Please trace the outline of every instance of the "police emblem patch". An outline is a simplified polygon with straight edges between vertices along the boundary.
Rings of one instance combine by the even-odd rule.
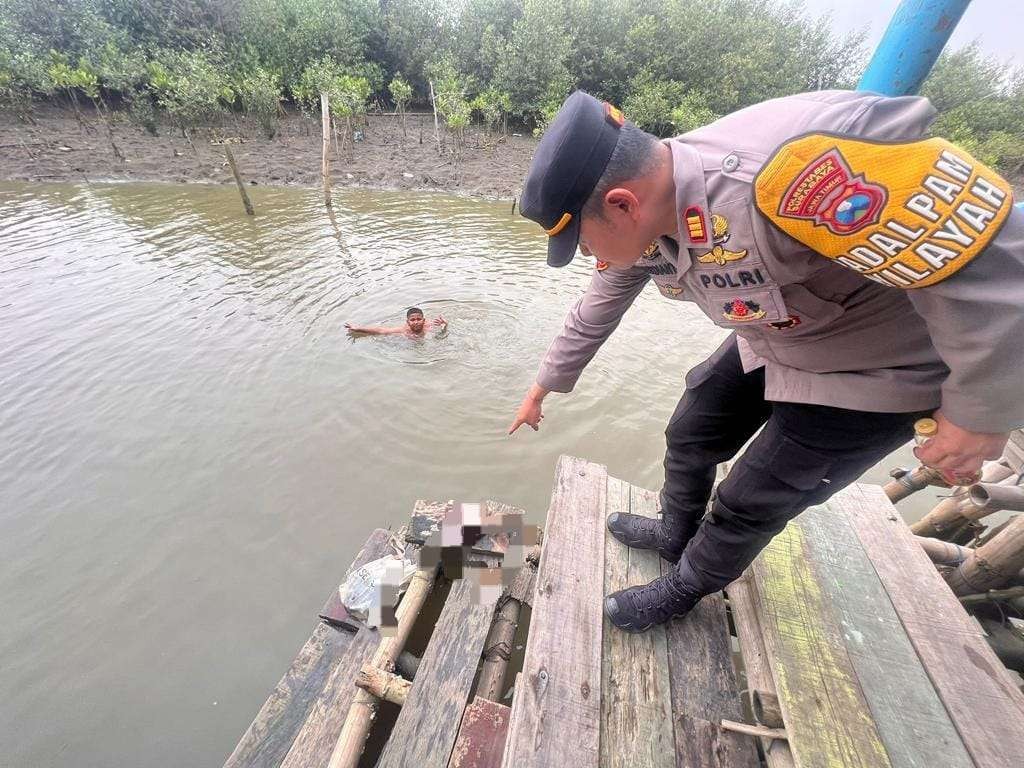
[[[935,284],[956,273],[981,253],[996,235],[1013,207],[1012,188],[1004,179],[962,149],[940,138],[888,143],[857,140],[831,134],[811,134],[783,143],[755,179],[755,197],[758,210],[783,232],[813,250],[881,284],[906,290]]]
[[[732,237],[728,231],[728,220],[723,216],[716,214],[712,214],[712,236],[714,247],[707,253],[697,257],[700,263],[716,263],[722,267],[727,263],[745,258],[748,254],[748,250],[734,251],[725,249],[722,245]]]
[[[766,313],[757,302],[740,299],[735,299],[723,305],[723,315],[726,319],[737,322],[743,322],[756,320],[764,317]]]
[[[848,235],[877,222],[887,199],[887,190],[883,186],[869,182],[861,175],[854,175],[839,150],[832,148],[808,164],[792,183],[779,204],[778,215],[786,217],[813,221],[816,226],[824,226],[837,235]]]

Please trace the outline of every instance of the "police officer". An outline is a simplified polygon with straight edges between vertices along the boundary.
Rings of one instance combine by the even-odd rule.
[[[955,144],[922,137],[935,112],[926,99],[829,90],[756,104],[675,139],[660,141],[625,120],[619,110],[580,91],[569,96],[536,149],[522,195],[521,212],[546,230],[549,266],[566,266],[578,249],[598,260],[590,285],[569,314],[510,428],[539,426],[545,394],[571,391],[582,371],[649,280],[669,300],[693,301],[715,324],[733,331],[712,356],[688,372],[685,391],[668,425],[661,521],[615,512],[606,521],[611,534],[629,546],[655,550],[678,567],[655,581],[606,596],[604,609],[613,624],[627,631],[641,631],[689,611],[698,600],[733,581],[789,519],[841,489],[913,435],[914,420],[935,413],[938,434],[916,452],[924,464],[965,476],[1001,454],[1009,431],[1024,424],[1024,214],[1013,210],[1011,186]],[[729,459],[760,430],[720,485],[708,511],[716,465]]]

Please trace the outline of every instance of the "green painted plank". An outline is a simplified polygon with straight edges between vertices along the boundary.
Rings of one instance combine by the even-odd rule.
[[[763,634],[786,724],[795,764],[800,768],[891,768],[891,764],[857,680],[840,631],[833,617],[832,601],[810,568],[804,531],[792,523],[773,540],[752,565]]]
[[[1020,768],[1024,763],[1024,694],[985,641],[984,632],[960,605],[891,503],[877,486],[854,485],[835,498],[835,506],[847,514],[900,619],[902,625],[975,764],[980,768]]]
[[[910,641],[888,596],[856,534],[840,500],[826,506],[809,509],[798,518],[798,526],[804,530],[807,554],[838,619],[844,644],[863,694],[894,768],[921,768],[941,765],[945,768],[971,768],[974,764]]]

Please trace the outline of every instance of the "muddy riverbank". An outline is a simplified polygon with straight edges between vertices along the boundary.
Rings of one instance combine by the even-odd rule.
[[[172,125],[161,125],[157,137],[118,114],[113,121],[113,140],[125,159],[118,160],[103,124],[88,110],[81,123],[70,110],[42,106],[34,113],[34,123],[21,122],[11,113],[0,113],[0,180],[47,182],[158,181],[181,183],[233,183],[221,144],[210,143],[226,136],[241,139],[230,146],[245,180],[252,184],[282,186],[320,186],[321,142],[319,121],[291,113],[281,121],[277,136],[268,140],[253,122],[228,119],[221,127],[197,129],[191,143]],[[434,136],[433,115],[408,115],[405,136],[399,118],[388,115],[370,116],[367,125],[358,128],[357,140],[331,156],[334,185],[397,189],[430,189],[482,197],[510,199],[517,195],[537,141],[530,136],[500,136],[476,130],[468,131],[465,146],[457,159],[450,137],[439,152]]]

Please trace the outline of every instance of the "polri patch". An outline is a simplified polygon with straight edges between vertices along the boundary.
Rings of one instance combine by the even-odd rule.
[[[938,137],[906,143],[873,142],[820,133],[801,137],[783,144],[755,178],[757,209],[782,231],[812,249],[884,285],[907,289],[932,285],[956,273],[980,253],[994,237],[1012,208],[1012,188],[1004,179],[962,149]]]

